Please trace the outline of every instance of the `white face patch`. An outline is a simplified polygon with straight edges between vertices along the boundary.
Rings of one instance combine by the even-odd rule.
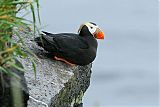
[[[98,27],[98,26],[91,23],[85,23],[85,24],[88,28],[91,34],[92,34],[93,36],[96,31]]]

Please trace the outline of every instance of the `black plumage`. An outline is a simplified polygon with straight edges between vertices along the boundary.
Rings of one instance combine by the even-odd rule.
[[[43,47],[46,51],[48,51],[51,56],[53,56],[54,59],[55,55],[57,57],[62,58],[73,64],[82,65],[86,65],[90,63],[95,59],[97,50],[97,41],[89,31],[87,26],[85,24],[81,29],[79,34],[69,33],[63,33],[55,34],[44,32],[42,32],[46,34],[39,37],[35,38],[35,40],[39,46]]]

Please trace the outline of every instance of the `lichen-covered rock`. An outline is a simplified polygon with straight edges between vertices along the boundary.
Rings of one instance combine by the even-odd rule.
[[[50,103],[50,107],[80,107],[80,104],[82,107],[82,98],[84,94],[84,93],[87,89],[89,86],[90,82],[91,70],[90,71],[91,65],[86,66],[81,67],[79,66],[74,72],[74,76],[73,76],[68,80],[69,81],[65,83],[64,86],[56,96],[52,98]]]
[[[29,59],[25,59],[19,58],[23,65],[26,70],[25,76],[28,84],[30,99],[28,103],[28,107],[46,107],[44,106],[53,107],[82,107],[82,98],[90,83],[91,69],[91,64],[86,66],[75,66],[73,67],[65,64],[65,63],[51,59],[46,57],[47,52],[37,45],[33,40],[33,38],[26,38],[26,35],[33,35],[32,31],[31,33],[25,33],[24,31],[19,33],[24,36],[26,46],[35,54],[35,58],[34,55],[30,55],[31,60],[33,57],[36,61],[36,66],[37,70],[36,73],[36,77],[33,69],[31,61]]]
[[[16,74],[19,78],[16,77],[12,75],[7,75],[3,73],[2,72],[1,70],[0,72],[0,107],[27,107],[27,102],[29,99],[29,94],[25,78],[24,77],[24,72],[18,70],[14,68],[9,68],[7,69],[11,71],[11,72]],[[17,61],[16,61],[19,67],[22,67],[22,65]]]

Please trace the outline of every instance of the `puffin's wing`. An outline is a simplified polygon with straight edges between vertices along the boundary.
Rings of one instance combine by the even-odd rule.
[[[66,33],[63,33],[59,34],[55,34],[47,35],[43,35],[43,39],[44,37],[48,42],[56,47],[59,51],[63,52],[76,51],[80,49],[88,49],[88,45],[87,42],[84,41],[78,34]]]

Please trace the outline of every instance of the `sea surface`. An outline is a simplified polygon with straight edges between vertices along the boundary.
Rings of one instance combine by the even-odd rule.
[[[85,22],[93,22],[100,26],[100,27],[105,33],[105,40],[99,40],[98,52],[96,59],[93,63],[92,73],[91,84],[89,88],[85,94],[83,101],[84,103],[84,107],[158,107],[159,101],[159,87],[158,58],[158,0],[40,0],[41,29],[44,30],[55,33],[68,32],[77,32],[80,25]]]

